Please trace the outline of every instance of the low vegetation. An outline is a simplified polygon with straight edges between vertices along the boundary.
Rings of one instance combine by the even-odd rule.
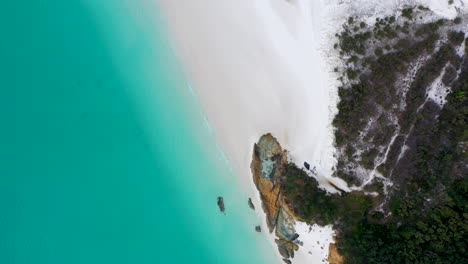
[[[285,169],[284,174],[287,179],[283,185],[282,190],[295,214],[310,223],[316,223],[322,225],[333,224],[338,233],[337,240],[337,246],[341,254],[345,255],[346,263],[352,264],[373,263],[377,264],[392,263],[441,263],[460,264],[465,263],[468,255],[468,217],[467,212],[468,182],[467,178],[454,181],[445,192],[444,201],[435,206],[425,209],[427,202],[423,195],[415,195],[403,197],[395,196],[392,200],[391,212],[393,216],[386,219],[383,213],[372,209],[378,200],[361,192],[357,192],[329,195],[318,187],[317,181],[291,163]]]
[[[430,14],[426,7],[401,9],[401,15],[378,18],[373,26],[362,22],[356,17],[349,18],[334,47],[342,58],[343,66],[335,69],[342,83],[338,91],[340,100],[334,121],[338,163],[335,176],[343,178],[351,185],[361,186],[363,191],[338,194],[328,194],[318,186],[318,181],[291,163],[284,167],[282,190],[289,205],[299,217],[310,223],[333,224],[337,232],[337,248],[349,264],[376,263],[422,263],[468,263],[468,167],[468,122],[468,47],[465,33],[456,30],[458,24],[463,23],[460,17],[452,21],[438,20],[428,23],[419,23],[422,17]],[[374,171],[380,175],[367,185],[362,187],[363,181]],[[441,89],[436,98],[427,96],[432,89]],[[386,187],[384,179],[392,183]],[[364,191],[375,193],[369,196]]]

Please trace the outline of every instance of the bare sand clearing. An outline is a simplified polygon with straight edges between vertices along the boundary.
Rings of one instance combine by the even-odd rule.
[[[338,83],[332,69],[339,63],[333,50],[333,37],[348,16],[359,15],[372,19],[376,16],[383,16],[406,4],[431,4],[436,13],[452,19],[456,14],[455,8],[464,5],[458,0],[451,6],[442,4],[443,0],[389,0],[385,1],[361,0],[157,0],[164,14],[172,39],[176,54],[203,108],[204,113],[232,167],[241,178],[244,188],[254,199],[255,204],[260,204],[259,195],[253,184],[250,168],[253,145],[263,134],[270,132],[277,138],[284,148],[290,151],[291,158],[300,166],[306,160],[315,170],[319,181],[329,192],[334,190],[326,181],[331,180],[338,187],[349,190],[345,182],[332,176],[332,169],[335,163],[331,122],[336,110]],[[333,231],[330,227],[315,227],[310,232],[306,225],[299,223],[297,227],[301,239],[306,242],[294,259],[294,263],[323,263],[328,253],[328,244],[332,241]],[[268,235],[272,242],[274,236]],[[263,230],[267,229],[264,221]],[[265,216],[260,212],[263,221]]]

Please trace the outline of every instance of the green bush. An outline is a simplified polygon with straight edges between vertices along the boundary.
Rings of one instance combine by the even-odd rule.
[[[407,18],[408,19],[412,20],[410,19],[412,19],[413,9],[414,8],[406,8],[402,10],[402,16]]]

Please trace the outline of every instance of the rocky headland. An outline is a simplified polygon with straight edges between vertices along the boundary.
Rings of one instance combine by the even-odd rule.
[[[281,255],[286,259],[294,257],[294,252],[297,251],[299,241],[297,241],[298,236],[295,232],[294,228],[295,222],[295,217],[289,209],[281,193],[281,172],[284,164],[287,163],[287,152],[283,150],[277,140],[270,134],[261,137],[260,141],[254,147],[254,152],[251,167],[255,185],[259,191],[262,203],[262,208],[266,214],[268,227],[270,232],[275,232],[278,239],[275,240]]]
[[[262,207],[266,215],[266,220],[270,233],[274,233],[277,238],[275,241],[279,251],[285,263],[290,263],[296,252],[302,244],[299,234],[296,233],[295,226],[297,221],[303,221],[289,206],[285,196],[281,190],[286,179],[286,175],[283,173],[286,167],[289,163],[288,158],[287,151],[283,149],[277,140],[270,134],[266,134],[261,137],[257,144],[254,145],[253,157],[251,167],[254,182],[259,192],[262,203]],[[343,263],[341,258],[335,248],[329,256],[334,260],[330,263],[338,264]]]

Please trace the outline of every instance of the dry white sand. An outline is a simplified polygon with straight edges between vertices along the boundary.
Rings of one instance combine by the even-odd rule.
[[[176,55],[181,62],[188,79],[202,105],[204,113],[232,167],[241,178],[245,190],[260,204],[258,192],[253,185],[250,167],[253,145],[264,133],[271,132],[289,152],[293,160],[300,166],[305,161],[314,167],[324,188],[333,191],[325,179],[346,190],[348,186],[342,180],[330,177],[335,163],[331,122],[336,110],[336,77],[332,70],[338,62],[333,50],[333,37],[347,17],[353,14],[366,16],[370,18],[389,14],[406,3],[416,3],[431,4],[436,12],[447,17],[455,17],[455,7],[462,7],[462,2],[458,0],[451,6],[441,4],[446,0],[389,0],[385,1],[357,0],[157,0],[166,20],[172,39]],[[327,254],[328,244],[333,233],[327,226],[320,232],[320,227],[315,227],[312,237],[305,226],[298,224],[300,240],[310,241],[298,253],[293,263],[320,263]],[[326,250],[318,250],[309,245],[316,240]],[[263,229],[267,229],[263,220]]]
[[[271,132],[290,153],[293,160],[300,164],[306,161],[316,168],[323,175],[331,175],[331,168],[334,163],[331,130],[329,124],[332,116],[329,107],[335,107],[335,102],[330,99],[330,78],[331,70],[321,54],[323,43],[322,31],[325,26],[326,9],[322,6],[322,2],[273,0],[241,0],[237,1],[201,0],[194,1],[160,0],[169,27],[173,37],[176,54],[184,66],[187,75],[199,98],[208,121],[214,129],[217,138],[235,170],[250,181],[250,165],[252,145],[264,133]]]

